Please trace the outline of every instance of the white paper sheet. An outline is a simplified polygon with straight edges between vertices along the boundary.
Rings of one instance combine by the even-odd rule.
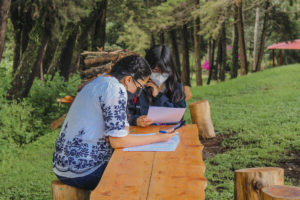
[[[182,118],[184,114],[185,110],[185,108],[180,108],[162,107],[150,106],[149,108],[147,117],[153,120],[155,124],[156,123],[175,123],[179,122]]]
[[[176,135],[171,138],[168,142],[164,142],[156,143],[140,146],[131,147],[123,148],[123,151],[175,151],[177,146],[178,146],[179,142],[179,137],[178,132]],[[148,135],[152,135],[150,134],[137,134],[135,135],[143,136]]]

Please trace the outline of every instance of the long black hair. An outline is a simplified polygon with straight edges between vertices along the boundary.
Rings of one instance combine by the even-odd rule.
[[[159,67],[162,72],[166,72],[169,74],[169,78],[167,79],[165,83],[166,89],[165,93],[169,99],[171,99],[172,103],[176,103],[183,100],[185,97],[183,85],[181,83],[181,79],[179,75],[176,70],[175,66],[173,62],[171,51],[170,52],[169,48],[164,45],[155,45],[150,48],[146,53],[145,59],[147,60],[151,68],[152,69],[153,69],[157,66]],[[150,88],[146,88],[146,92],[149,100],[151,104],[152,102],[152,96]]]
[[[147,77],[151,75],[151,69],[149,65],[146,60],[142,57],[135,55],[130,55],[119,60],[113,67],[110,73],[113,76],[119,80],[126,76],[132,76],[134,80],[138,80],[139,79],[143,80]]]

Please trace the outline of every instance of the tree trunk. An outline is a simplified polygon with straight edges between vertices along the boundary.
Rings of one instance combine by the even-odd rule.
[[[281,185],[274,185],[272,186],[263,188],[261,192],[261,196],[260,200],[300,200],[300,187],[289,186]]]
[[[92,47],[94,50],[98,48],[96,47],[104,47],[106,35],[105,36],[106,26],[106,20],[107,4],[107,0],[102,0],[102,1],[97,3],[97,4],[101,4],[97,6],[99,10],[99,13],[97,19],[95,23],[95,28],[94,37],[92,43]]]
[[[172,47],[173,63],[175,64],[175,68],[176,68],[178,73],[181,74],[180,63],[179,53],[177,41],[176,35],[176,31],[177,30],[173,29],[169,32],[170,40],[171,38]]]
[[[54,75],[55,72],[60,69],[60,75],[65,77],[67,80],[70,70],[70,66],[72,59],[72,55],[74,48],[76,38],[78,31],[78,25],[76,25],[72,23],[68,23],[64,28],[64,30],[59,40],[53,59],[49,68],[48,73]]]
[[[220,34],[219,32],[219,34],[217,52],[217,56],[215,68],[214,73],[214,77],[216,77],[215,80],[216,80],[220,79],[220,75],[222,62],[222,29]]]
[[[284,183],[284,170],[281,168],[269,167],[265,167],[267,168],[248,168],[239,170],[235,170],[235,174],[234,199],[237,200],[259,200],[260,195],[262,187],[267,187],[273,185],[283,185]]]
[[[199,87],[199,85],[203,85],[202,79],[202,75],[201,58],[201,48],[200,44],[201,40],[200,35],[198,35],[198,33],[200,30],[200,18],[198,17],[196,17],[194,21],[194,45],[195,59],[196,79],[196,83]],[[198,10],[199,8],[199,0],[195,0],[195,5]]]
[[[155,45],[155,38],[153,33],[151,33],[151,39],[150,44],[150,48]]]
[[[261,69],[261,64],[264,52],[264,48],[265,40],[267,29],[269,18],[269,10],[271,5],[270,0],[267,0],[265,4],[265,11],[264,22],[261,37],[260,46],[257,61],[255,70],[258,71],[262,70]]]
[[[13,1],[10,12],[11,12],[10,18],[14,28],[14,39],[15,43],[14,52],[14,57],[12,74],[14,77],[14,74],[19,66],[22,55],[25,51],[27,47],[29,40],[29,35],[34,23],[32,19],[32,10],[25,7],[25,2],[23,1]]]
[[[30,33],[30,39],[27,47],[24,53],[23,53],[21,61],[12,81],[12,86],[8,92],[8,99],[21,99],[27,96],[29,92],[33,82],[35,75],[38,74],[40,67],[41,69],[41,64],[45,54],[48,42],[50,38],[51,29],[52,25],[51,24],[45,26],[44,32],[40,32],[41,28],[39,27],[42,25],[37,22],[34,27]]]
[[[233,39],[232,56],[232,63],[231,74],[231,78],[236,78],[238,75],[238,66],[239,68],[238,61],[238,30],[237,25],[238,15],[237,6],[234,6],[234,24],[233,29],[234,27],[233,34],[234,34]]]
[[[260,9],[258,6],[256,9],[256,17],[254,31],[254,41],[253,58],[253,64],[252,71],[254,72],[256,68],[256,64],[258,59],[257,60],[258,54],[258,39],[259,25]]]
[[[71,64],[72,67],[71,72],[76,72],[81,67],[79,66],[84,67],[83,60],[79,59],[81,58],[80,54],[84,51],[82,50],[88,50],[88,45],[89,41],[88,40],[91,29],[94,25],[95,21],[94,19],[98,16],[98,10],[101,8],[95,8],[90,14],[90,15],[82,19],[79,23],[79,33],[77,41],[74,49],[73,56]]]
[[[239,47],[239,51],[241,64],[241,71],[240,69],[241,75],[246,75],[248,72],[248,67],[246,51],[246,47],[244,35],[244,27],[243,18],[242,7],[243,3],[242,0],[236,0],[235,6],[237,6],[238,16],[237,24],[238,26]]]
[[[158,33],[159,37],[159,41],[162,46],[165,42],[164,33],[165,32],[160,32]]]
[[[189,52],[187,36],[188,37],[187,29],[187,25],[183,25],[183,26],[181,29],[181,39],[182,57],[182,81],[184,85],[186,85],[191,86],[190,81],[190,74],[189,57]]]
[[[207,83],[207,85],[209,85],[211,80],[212,79],[215,68],[214,61],[215,45],[215,40],[213,40],[212,44],[211,42],[211,38],[209,41],[209,75]]]
[[[7,21],[9,16],[9,12],[11,3],[11,0],[1,0],[0,3],[0,63],[2,59],[2,54],[3,54],[5,38],[7,29]]]
[[[220,44],[221,48],[220,51],[221,49],[220,67],[219,74],[219,78],[221,81],[225,81],[225,76],[226,60],[226,33],[225,22],[223,22],[221,30],[221,35]]]

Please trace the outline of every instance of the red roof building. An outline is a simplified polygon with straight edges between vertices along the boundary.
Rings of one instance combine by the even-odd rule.
[[[272,50],[272,55],[273,65],[274,68],[275,64],[275,60],[274,51],[275,49],[279,49],[280,50],[279,52],[280,56],[279,57],[280,61],[280,65],[282,65],[282,54],[281,50],[300,50],[300,39],[295,39],[297,40],[292,41],[277,43],[271,45],[267,47],[268,50]]]

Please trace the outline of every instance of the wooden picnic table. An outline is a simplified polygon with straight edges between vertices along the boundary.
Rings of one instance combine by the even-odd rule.
[[[180,138],[180,142],[175,152],[125,152],[120,149],[115,150],[101,179],[96,189],[91,192],[90,200],[111,199],[145,200],[186,199],[190,200],[199,199],[205,199],[205,189],[208,182],[204,176],[205,166],[202,157],[203,146],[198,137],[198,131],[196,125],[189,124],[182,127],[178,130]],[[151,126],[146,128],[130,127],[130,133],[139,134],[157,132],[162,126]]]

